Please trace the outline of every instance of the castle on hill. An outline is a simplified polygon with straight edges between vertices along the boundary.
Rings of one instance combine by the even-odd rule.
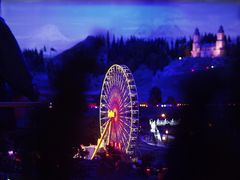
[[[201,36],[198,28],[196,28],[194,33],[193,36],[193,40],[192,49],[191,53],[192,57],[220,57],[224,56],[225,52],[225,35],[223,27],[221,25],[217,33],[217,38],[215,43],[211,43],[201,44]]]

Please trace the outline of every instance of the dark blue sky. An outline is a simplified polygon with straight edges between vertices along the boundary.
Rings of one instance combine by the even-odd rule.
[[[118,36],[122,35],[126,37],[133,35],[145,38],[151,38],[163,36],[168,38],[182,36],[190,36],[194,30],[195,27],[199,27],[201,32],[211,32],[215,33],[220,25],[224,26],[226,33],[233,36],[240,35],[240,4],[230,3],[167,3],[132,5],[134,4],[117,5],[107,4],[101,5],[68,3],[66,6],[66,0],[56,3],[50,3],[49,0],[28,0],[29,3],[23,3],[23,1],[12,2],[5,0],[3,3],[3,11],[2,15],[11,28],[22,48],[30,48],[46,46],[53,46],[57,49],[62,50],[71,46],[89,35],[93,35],[103,33],[107,31]],[[79,2],[79,0],[74,1]]]
[[[151,3],[174,2],[202,2],[200,3],[207,2],[217,2],[215,3],[224,2],[239,2],[239,0],[4,0],[2,1],[15,2],[31,2],[29,3],[36,2],[62,2],[67,3],[71,2],[78,3],[98,3],[96,4],[103,3],[114,3],[118,4],[125,3]]]

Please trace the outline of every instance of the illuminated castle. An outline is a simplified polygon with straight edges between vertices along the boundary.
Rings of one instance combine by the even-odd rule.
[[[217,38],[216,43],[201,44],[201,38],[200,33],[198,28],[196,28],[193,36],[192,52],[191,50],[192,57],[220,57],[224,56],[225,52],[225,36],[224,31],[222,26],[221,25],[217,33]]]

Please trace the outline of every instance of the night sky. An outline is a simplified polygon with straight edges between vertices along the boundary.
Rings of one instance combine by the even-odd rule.
[[[220,25],[223,25],[226,33],[232,36],[240,35],[240,4],[231,2],[217,3],[212,0],[199,1],[199,2],[189,0],[188,3],[179,3],[179,1],[172,1],[154,0],[150,1],[142,0],[109,0],[102,1],[90,0],[23,0],[3,0],[2,15],[12,30],[22,48],[40,48],[44,46],[57,48],[60,51],[71,46],[90,35],[102,34],[106,34],[106,31],[110,31],[110,34],[116,34],[116,36],[121,36],[128,37],[132,35],[145,38],[153,38],[161,36],[168,38],[173,38],[181,36],[190,36],[197,26],[201,32],[210,32],[215,33]]]

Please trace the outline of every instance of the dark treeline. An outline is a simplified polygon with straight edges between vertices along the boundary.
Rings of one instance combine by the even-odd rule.
[[[25,62],[29,70],[36,72],[41,72],[45,70],[44,56],[43,55],[44,50],[40,49],[42,50],[32,49],[26,49],[24,50],[23,51],[23,55],[25,59]]]
[[[232,41],[230,36],[228,36],[227,40],[226,38],[227,43],[226,52],[228,54],[226,54],[230,59],[235,60],[239,60],[240,54],[240,36],[237,37],[235,42]]]
[[[120,64],[125,64],[129,66],[132,71],[135,71],[140,65],[144,64],[150,69],[154,72],[159,69],[161,70],[171,62],[171,60],[181,57],[189,56],[190,55],[192,39],[188,40],[185,37],[174,40],[170,42],[166,39],[162,38],[151,39],[147,40],[139,38],[133,36],[125,40],[121,37],[117,39],[113,36],[111,43],[108,32],[105,40],[105,44],[108,50],[108,60],[109,64],[119,63]]]
[[[111,38],[108,32],[107,32],[106,36],[96,36],[95,38],[103,42],[102,47],[103,51],[100,54],[97,60],[98,69],[96,73],[99,74],[103,74],[107,69],[111,65],[115,63],[127,65],[133,72],[141,65],[145,65],[154,72],[157,70],[162,70],[166,66],[172,61],[181,57],[191,57],[192,41],[192,37],[188,38],[184,37],[172,40],[168,40],[164,38],[146,39],[139,38],[132,36],[127,39],[120,37],[116,38],[114,34]],[[45,48],[40,50],[34,49],[33,50],[27,49],[22,52],[24,56],[28,67],[31,71],[35,71],[37,72],[45,70],[45,64],[46,64],[44,56]],[[226,56],[232,59],[237,59],[240,54],[240,37],[238,37],[233,41],[230,36],[225,36],[226,48]],[[216,35],[212,33],[205,33],[201,38],[201,43],[203,44],[216,42]],[[72,52],[74,56],[77,55]]]
[[[147,41],[142,39],[138,39],[134,37],[129,38],[131,39],[127,39],[124,43],[123,38],[121,38],[115,42],[114,40],[108,52],[109,63],[112,64],[116,63],[128,65],[133,71],[137,69],[139,65],[143,64],[147,65],[147,67],[154,71],[158,69],[162,69],[167,65],[168,65],[171,59],[170,54],[170,50],[171,51],[168,43],[163,39],[149,40]]]

